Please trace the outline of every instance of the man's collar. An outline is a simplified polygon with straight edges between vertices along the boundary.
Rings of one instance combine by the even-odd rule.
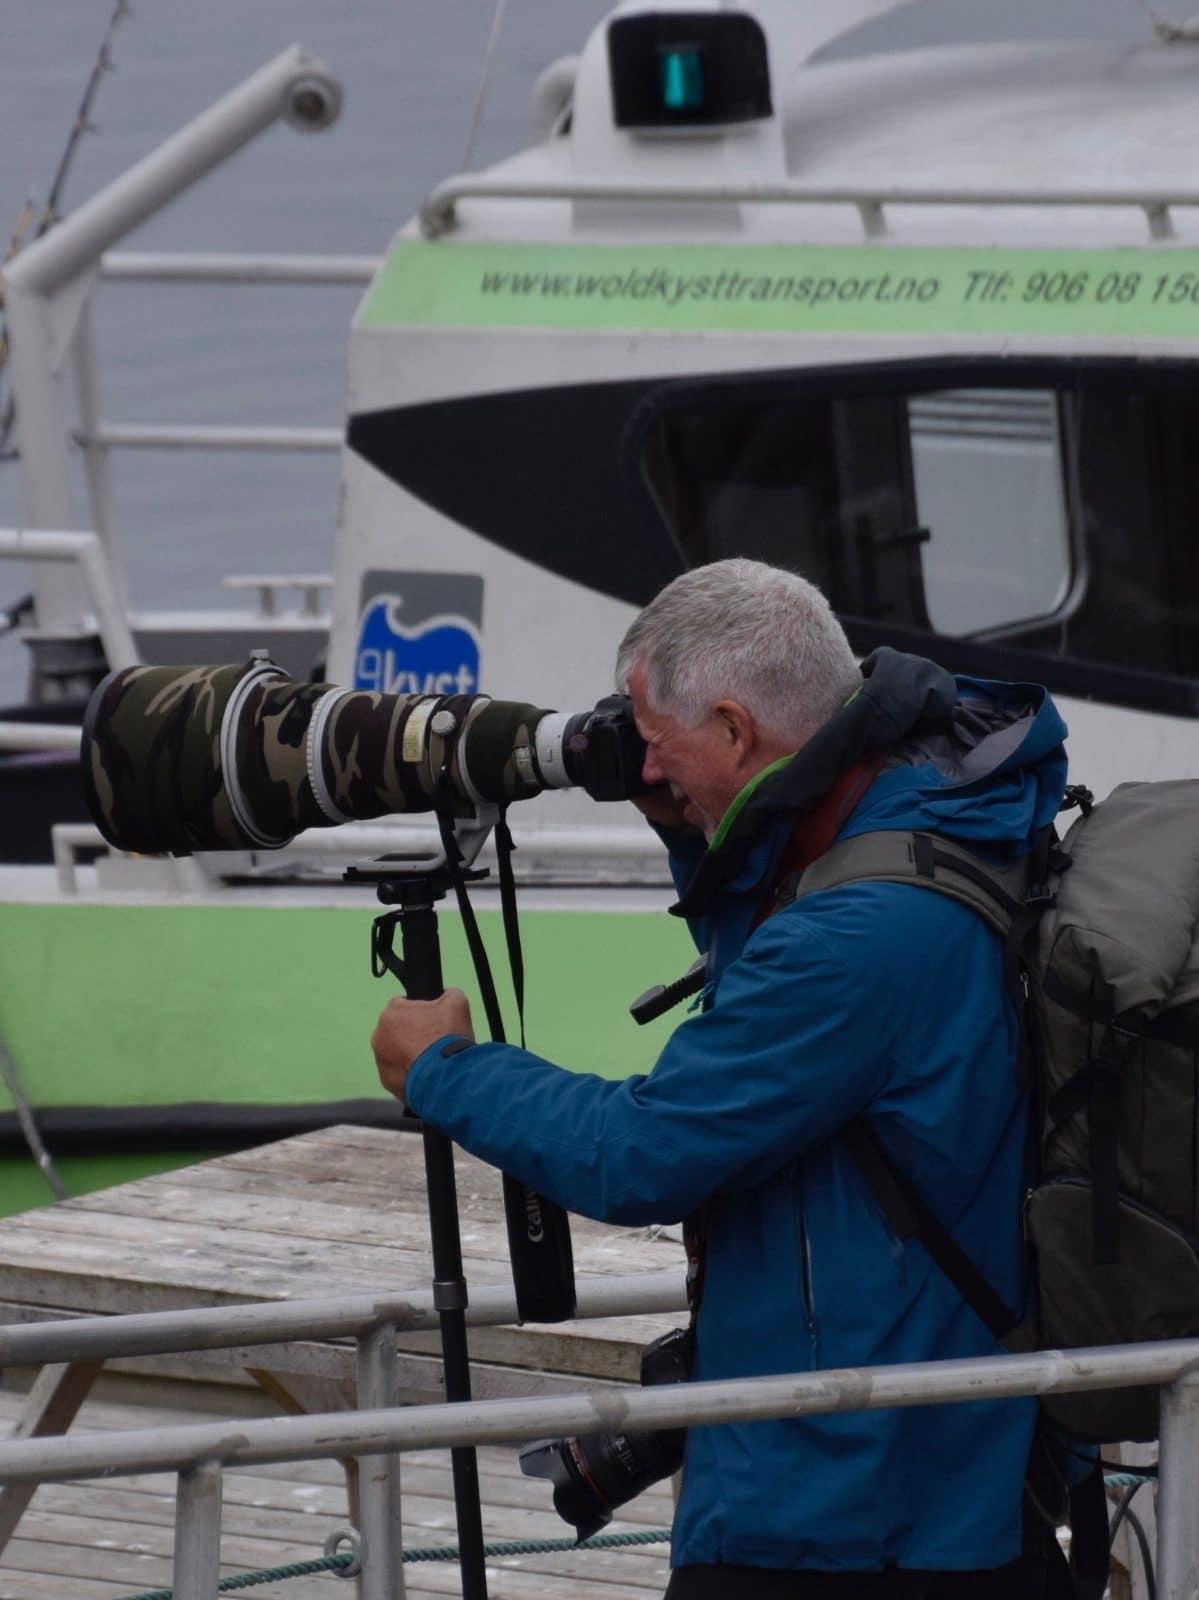
[[[780,770],[794,758],[790,754],[782,757],[766,766],[750,779],[732,801],[723,816],[708,846],[708,850],[719,850],[742,808],[761,783],[775,772]]]

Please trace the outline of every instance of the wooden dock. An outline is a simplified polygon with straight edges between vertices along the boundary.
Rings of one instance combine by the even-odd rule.
[[[0,1322],[400,1290],[428,1284],[432,1275],[421,1145],[411,1134],[334,1127],[0,1220]],[[37,1431],[146,1427],[202,1418],[336,1409],[354,1405],[354,1342],[297,1339],[282,1345],[112,1362],[73,1423],[80,1387],[47,1403],[58,1419]],[[120,1481],[40,1488],[5,1546],[0,1526],[0,1600],[111,1600],[170,1585],[175,1476],[167,1474]],[[588,1385],[637,1382],[641,1346],[681,1319],[677,1314],[471,1329],[472,1383],[476,1397],[572,1392]],[[348,1523],[344,1474],[336,1461],[226,1473],[222,1558],[229,1573],[315,1558],[329,1532]],[[496,1559],[489,1588],[495,1600],[539,1600],[569,1592],[572,1600],[657,1600],[668,1581],[668,1550],[665,1546]],[[552,1510],[549,1485],[520,1477],[514,1449],[481,1452],[484,1529],[488,1540],[566,1537],[569,1531]],[[498,1173],[458,1151],[456,1160],[465,1270],[471,1284],[511,1284]],[[619,1229],[578,1218],[573,1223],[576,1269],[581,1273],[632,1273],[678,1267],[681,1293],[684,1264],[681,1242],[649,1230]],[[404,1542],[407,1547],[456,1542],[447,1453],[426,1453],[403,1462]],[[439,1340],[432,1333],[406,1333],[399,1337],[398,1380],[404,1399],[430,1401],[441,1394]],[[353,1598],[355,1587],[326,1574],[248,1590],[280,1600]],[[407,1588],[413,1596],[460,1593],[455,1563],[412,1565]],[[669,1485],[655,1487],[628,1509],[627,1529],[669,1526],[672,1508]],[[24,1400],[9,1372],[0,1393],[0,1430],[15,1428]]]
[[[170,1585],[175,1479],[166,1473],[95,1482],[41,1486],[0,1560],[0,1600],[114,1600]],[[321,1554],[326,1535],[347,1525],[345,1477],[336,1462],[314,1461],[226,1472],[222,1527],[222,1575],[313,1559]],[[664,1543],[627,1549],[495,1558],[487,1568],[491,1600],[541,1600],[569,1594],[571,1600],[659,1600],[668,1579],[668,1546]],[[73,1430],[135,1428],[272,1413],[269,1401],[252,1390],[117,1377],[103,1380],[74,1423]],[[570,1531],[551,1509],[549,1485],[520,1476],[515,1450],[489,1448],[479,1452],[484,1531],[487,1540],[560,1539]],[[402,1467],[404,1542],[410,1549],[456,1542],[448,1452],[420,1452],[406,1456]],[[353,1600],[354,1586],[327,1573],[266,1584],[244,1592],[268,1600]],[[673,1513],[669,1483],[656,1485],[625,1509],[615,1531],[668,1527]],[[461,1593],[455,1562],[407,1565],[406,1592],[415,1599]],[[23,1395],[0,1388],[0,1431],[9,1432],[20,1414]]]

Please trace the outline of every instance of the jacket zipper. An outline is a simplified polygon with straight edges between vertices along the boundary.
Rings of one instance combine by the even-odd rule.
[[[814,1359],[817,1351],[818,1332],[814,1299],[811,1247],[806,1218],[806,1199],[802,1175],[797,1168],[794,1183],[795,1201],[800,1251],[800,1286],[805,1326]]]

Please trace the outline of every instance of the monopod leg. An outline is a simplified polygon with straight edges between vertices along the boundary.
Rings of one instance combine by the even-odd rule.
[[[434,1266],[433,1299],[439,1313],[447,1402],[470,1401],[471,1391],[465,1319],[467,1292],[463,1269],[452,1143],[443,1133],[425,1125],[423,1135]],[[403,887],[400,903],[405,988],[410,999],[434,999],[444,990],[438,932],[432,892],[416,881]],[[477,1461],[474,1447],[453,1448],[451,1455],[464,1600],[486,1600],[487,1594]]]

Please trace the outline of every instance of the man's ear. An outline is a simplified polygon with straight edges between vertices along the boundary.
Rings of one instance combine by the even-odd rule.
[[[738,760],[743,760],[752,755],[760,742],[755,721],[750,712],[740,703],[730,698],[715,703],[714,713],[719,722],[722,737]]]

